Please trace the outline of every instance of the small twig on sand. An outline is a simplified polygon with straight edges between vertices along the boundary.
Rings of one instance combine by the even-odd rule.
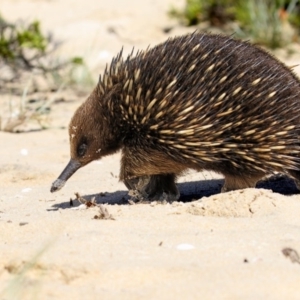
[[[283,251],[281,252],[285,255],[284,256],[288,257],[294,264],[295,262],[300,264],[300,257],[297,251],[291,248],[285,248],[281,250]]]
[[[102,204],[97,204],[94,196],[90,201],[85,199],[82,197],[80,195],[77,191],[75,194],[76,198],[80,203],[86,205],[89,209],[89,207],[93,207],[95,206],[99,208],[99,214],[94,216],[94,219],[100,219],[111,220],[115,220],[115,219],[108,211]]]
[[[97,203],[95,201],[95,197],[93,197],[90,201],[85,199],[86,198],[81,197],[79,193],[77,191],[75,194],[77,200],[82,204],[86,205],[88,207],[97,206]]]
[[[110,214],[109,213],[107,209],[103,205],[99,204],[97,205],[99,208],[99,214],[94,216],[94,219],[100,219],[111,220],[115,220],[113,216]]]

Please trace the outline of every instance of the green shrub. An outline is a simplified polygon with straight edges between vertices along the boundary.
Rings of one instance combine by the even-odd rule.
[[[232,0],[186,0],[186,4],[184,10],[180,11],[173,8],[170,12],[171,16],[179,18],[185,22],[189,26],[195,25],[201,22],[205,21],[209,21],[212,26],[216,26],[223,25],[234,18],[234,4],[239,1]]]
[[[90,88],[93,83],[91,75],[82,57],[77,56],[65,59],[61,59],[54,52],[60,44],[53,40],[51,35],[46,36],[41,32],[39,21],[34,21],[28,24],[21,22],[11,24],[0,17],[0,92],[20,96],[19,101],[8,100],[9,111],[4,113],[2,109],[0,113],[0,130],[11,132],[16,132],[17,128],[32,121],[37,122],[41,130],[49,127],[47,117],[56,98],[59,97],[58,93],[66,87],[75,87],[77,92]],[[38,104],[36,107],[27,105],[29,102],[29,95],[42,90],[48,96],[44,97],[39,94],[33,98]]]
[[[300,28],[300,1],[298,0],[246,0],[186,0],[185,9],[181,12],[174,9],[171,11],[171,15],[178,18],[183,19],[188,26],[197,24],[204,21],[209,21],[210,25],[221,27],[230,21],[234,21],[238,25],[232,31],[237,31],[237,35],[244,37],[250,36],[254,42],[265,45],[272,48],[280,47],[293,40],[293,32],[286,35],[285,26],[288,23]],[[285,17],[280,13],[285,12],[288,18]]]
[[[28,24],[21,22],[14,24],[9,23],[0,17],[0,68],[6,68],[6,70],[0,74],[0,83],[16,81],[22,75],[26,72],[42,74],[43,75],[50,74],[54,82],[56,81],[60,87],[62,80],[66,85],[70,84],[77,83],[78,79],[69,78],[77,68],[84,70],[85,77],[90,81],[84,60],[80,57],[70,57],[72,58],[62,60],[58,58],[54,58],[52,54],[58,48],[59,44],[53,40],[51,35],[45,36],[41,31],[39,21],[34,21]],[[0,91],[3,87],[0,84]],[[63,70],[62,74],[59,73]]]

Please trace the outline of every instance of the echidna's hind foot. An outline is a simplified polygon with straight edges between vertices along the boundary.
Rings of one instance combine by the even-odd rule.
[[[168,174],[166,175],[159,175],[143,176],[127,180],[124,181],[125,185],[131,190],[130,194],[139,201],[164,201],[171,202],[175,201],[179,199],[180,194],[177,187],[175,183],[175,174]]]
[[[292,170],[290,170],[288,171],[290,175],[294,180],[296,186],[299,191],[300,191],[300,171]]]
[[[248,188],[255,187],[257,182],[265,175],[262,173],[254,173],[256,174],[238,175],[235,176],[233,175],[224,174],[225,178],[225,181],[223,186],[221,190],[222,193],[234,190],[243,189]]]
[[[300,190],[300,181],[295,179],[294,178],[294,182],[298,190],[299,192]]]

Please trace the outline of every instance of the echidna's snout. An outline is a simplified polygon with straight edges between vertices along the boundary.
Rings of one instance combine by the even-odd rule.
[[[78,161],[71,159],[65,168],[60,175],[52,184],[50,191],[51,193],[55,192],[59,190],[64,186],[66,182],[81,166],[81,165]]]

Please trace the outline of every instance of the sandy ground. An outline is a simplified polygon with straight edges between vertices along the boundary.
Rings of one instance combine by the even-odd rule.
[[[300,198],[292,181],[281,177],[260,184],[258,188],[219,194],[223,179],[211,172],[191,173],[180,179],[181,200],[202,199],[194,202],[179,202],[163,205],[158,203],[129,205],[125,185],[118,180],[120,154],[90,164],[76,173],[62,190],[55,194],[49,192],[51,183],[60,173],[69,159],[69,147],[66,127],[74,110],[85,98],[65,94],[65,101],[54,104],[51,113],[51,130],[14,134],[0,132],[0,180],[1,184],[0,203],[0,299],[230,299],[300,299],[300,261],[295,251],[300,252]],[[0,0],[0,10],[6,19],[13,20],[21,17],[28,20],[37,18],[43,21],[44,30],[50,30],[65,42],[60,53],[83,55],[95,77],[123,44],[128,53],[133,46],[141,48],[163,41],[169,36],[193,30],[177,26],[167,34],[163,32],[176,24],[165,15],[171,5],[182,6],[184,1],[167,0],[123,1],[70,1]],[[85,209],[76,201],[70,207],[70,199],[76,191],[88,199],[96,198],[97,203],[102,203],[114,220],[97,219],[99,207]],[[300,62],[300,56],[287,59],[282,56],[290,66]]]

